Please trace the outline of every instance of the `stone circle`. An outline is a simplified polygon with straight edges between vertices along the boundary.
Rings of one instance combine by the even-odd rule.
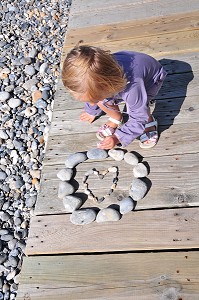
[[[138,156],[131,152],[126,152],[121,149],[113,149],[108,151],[99,149],[92,149],[86,152],[79,152],[71,154],[68,156],[65,162],[65,169],[60,170],[56,176],[62,181],[59,182],[58,197],[63,200],[63,204],[67,212],[71,212],[70,221],[76,225],[84,225],[89,224],[96,220],[97,223],[115,221],[119,221],[122,216],[134,210],[136,202],[144,198],[148,189],[147,184],[140,178],[148,176],[148,170],[145,164],[139,162]],[[119,210],[111,207],[101,208],[98,212],[93,208],[81,208],[83,201],[81,198],[76,196],[74,188],[70,181],[74,173],[73,170],[77,165],[89,159],[94,160],[102,160],[110,156],[115,161],[119,161],[124,160],[125,163],[132,165],[132,173],[134,177],[129,188],[129,196],[124,198],[119,201]],[[116,166],[112,166],[102,171],[100,171],[95,168],[90,169],[86,171],[82,179],[82,182],[84,186],[84,194],[87,195],[87,199],[91,200],[95,203],[99,203],[105,200],[116,189],[118,180],[119,168]],[[100,198],[97,197],[90,188],[88,182],[89,176],[94,175],[98,176],[99,179],[104,179],[107,173],[113,173],[113,178],[111,187],[107,194]]]

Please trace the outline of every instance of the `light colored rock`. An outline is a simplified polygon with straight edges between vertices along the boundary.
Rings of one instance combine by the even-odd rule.
[[[70,217],[70,220],[73,224],[78,225],[84,225],[92,223],[96,218],[96,214],[95,210],[91,209],[80,209],[82,210],[77,210],[72,213]]]
[[[123,199],[119,202],[120,208],[120,212],[121,214],[125,214],[131,211],[135,208],[135,203],[131,197],[128,197]]]
[[[87,158],[87,155],[85,153],[81,152],[77,152],[77,153],[72,154],[68,156],[65,162],[66,169],[67,168],[73,168],[80,163],[84,162]]]
[[[134,166],[138,164],[139,161],[137,156],[133,153],[132,152],[128,152],[126,153],[125,153],[124,157],[124,161],[129,164],[131,165],[135,165]]]
[[[80,208],[82,204],[82,202],[81,198],[71,195],[67,196],[66,195],[63,199],[63,204],[67,212],[72,212]]]
[[[145,164],[141,163],[138,163],[133,169],[133,174],[136,178],[140,178],[145,177],[148,175],[148,170]]]
[[[59,184],[58,193],[58,197],[61,198],[65,197],[65,196],[73,194],[75,190],[73,186],[70,183],[61,181]]]
[[[108,151],[108,155],[114,159],[114,160],[119,161],[123,160],[124,156],[124,151],[119,149],[118,150],[116,149],[112,149]]]
[[[5,91],[1,91],[3,92],[0,92],[0,101],[3,102],[9,99],[10,97],[10,93]]]
[[[116,210],[112,208],[108,207],[110,208],[104,208],[99,211],[97,215],[96,222],[100,223],[101,222],[118,221],[120,220],[120,213]]]
[[[129,193],[130,197],[134,198],[133,199],[133,200],[138,201],[142,199],[145,195],[147,191],[147,186],[145,182],[138,178],[135,178],[132,182]]]
[[[37,111],[37,108],[33,106],[32,107],[28,107],[25,109],[25,113],[24,113],[26,117],[30,117],[34,115]]]
[[[73,169],[69,168],[67,168],[60,170],[57,174],[57,176],[60,180],[65,181],[70,181],[73,175]]]
[[[93,148],[95,149],[92,149],[88,151],[87,152],[87,157],[90,159],[94,159],[99,160],[104,159],[108,157],[107,151],[102,149],[97,148]]]

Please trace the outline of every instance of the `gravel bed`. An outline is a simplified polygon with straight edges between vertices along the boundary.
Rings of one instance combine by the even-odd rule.
[[[29,226],[29,221],[34,208],[40,184],[40,176],[52,113],[55,91],[60,72],[59,65],[64,36],[66,31],[71,0],[1,0],[0,5],[0,120],[0,300],[16,299],[20,273]]]

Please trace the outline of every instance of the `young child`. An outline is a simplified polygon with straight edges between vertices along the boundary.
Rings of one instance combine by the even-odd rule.
[[[82,102],[86,102],[84,106],[85,110],[80,116],[80,120],[87,121],[91,123],[104,112],[109,116],[108,122],[98,129],[97,136],[101,141],[98,147],[102,149],[111,149],[119,143],[124,147],[128,145],[136,138],[140,137],[139,143],[141,148],[150,148],[156,145],[158,139],[157,122],[150,113],[149,104],[152,99],[156,96],[161,87],[166,75],[165,71],[158,61],[151,57],[142,53],[127,51],[122,51],[112,54],[109,52],[96,47],[82,45],[78,45],[68,53],[63,65],[62,74],[62,80],[65,87],[69,90],[73,97]],[[118,104],[123,101],[126,103],[126,114],[128,114],[128,120],[123,124],[122,117]]]

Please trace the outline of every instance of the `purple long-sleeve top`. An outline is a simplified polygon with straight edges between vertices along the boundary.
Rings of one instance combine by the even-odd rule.
[[[122,101],[125,101],[128,116],[128,120],[120,128],[116,129],[115,134],[124,148],[132,142],[132,141],[143,133],[149,117],[149,101],[154,98],[157,94],[167,73],[163,68],[159,62],[150,56],[142,53],[126,51],[122,51],[113,54],[114,57],[119,64],[123,69],[128,82],[125,89],[112,98],[104,99],[103,103],[117,104]],[[85,111],[91,115],[98,116],[103,112],[97,105],[92,106],[88,103],[85,103]]]

